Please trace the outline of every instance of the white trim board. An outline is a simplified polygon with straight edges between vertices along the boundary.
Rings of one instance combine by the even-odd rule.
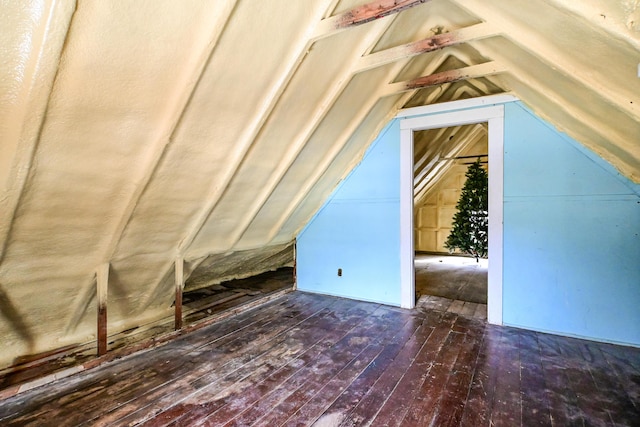
[[[508,93],[500,94],[448,102],[409,108],[401,110],[396,114],[395,118],[403,118],[422,115],[431,114],[442,112],[450,112],[458,110],[474,108],[486,106],[492,106],[498,104],[502,104],[510,102],[519,101],[517,97]]]
[[[503,320],[503,198],[504,105],[495,105],[518,100],[510,95],[499,95],[414,108],[401,111],[396,117],[401,118],[400,127],[400,169],[400,246],[401,307],[412,309],[415,305],[414,229],[413,200],[413,151],[414,147],[413,136],[415,131],[421,130],[487,122],[488,126],[489,163],[491,167],[489,178],[489,241],[488,286],[488,322],[502,326]]]

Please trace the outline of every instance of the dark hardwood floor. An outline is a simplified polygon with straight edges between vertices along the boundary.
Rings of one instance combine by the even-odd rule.
[[[403,310],[379,305],[297,292],[288,294],[264,306],[182,336],[163,345],[17,395],[0,402],[0,425],[101,426],[105,425],[188,426],[198,425],[269,426],[339,426],[370,425],[379,426],[507,426],[640,425],[640,349],[610,345],[488,325],[484,321],[460,314],[434,309]]]

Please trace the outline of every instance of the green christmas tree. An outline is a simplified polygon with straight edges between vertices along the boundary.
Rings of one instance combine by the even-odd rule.
[[[444,246],[452,252],[457,248],[461,252],[472,255],[478,261],[480,257],[486,257],[488,252],[488,175],[486,170],[481,167],[480,158],[470,165],[465,175],[467,179],[463,187],[460,198],[456,206],[457,211],[453,218],[453,226]]]

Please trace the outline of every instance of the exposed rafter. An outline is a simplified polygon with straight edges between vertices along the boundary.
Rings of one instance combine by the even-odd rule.
[[[272,243],[282,228],[295,212],[303,201],[310,193],[315,183],[326,171],[347,142],[349,138],[356,130],[357,126],[366,116],[377,100],[373,100],[373,104],[364,110],[356,124],[352,128],[346,129],[332,149],[329,155],[320,163],[316,169],[310,176],[307,182],[299,193],[295,196],[287,209],[271,229],[267,243]],[[433,72],[439,68],[446,60],[449,55],[442,55],[430,63],[426,72]],[[398,108],[402,106],[414,95],[415,91],[407,91],[397,104]],[[430,102],[436,102],[438,94],[434,93]],[[398,70],[390,72],[390,76],[397,76]],[[449,85],[451,83],[444,83],[443,86]]]
[[[332,35],[349,28],[367,23],[402,11],[432,0],[377,0],[324,19],[323,19],[316,28],[312,39],[315,40]]]
[[[278,101],[305,57],[313,42],[312,37],[316,29],[310,29],[291,50],[292,54],[284,61],[284,66],[280,74],[268,91],[258,113],[242,135],[235,151],[229,162],[222,181],[212,182],[208,198],[203,201],[203,207],[195,220],[187,229],[186,235],[179,244],[178,253],[184,254],[193,242],[209,216],[223,196],[236,172],[249,150],[256,140],[256,138],[276,107]],[[321,14],[315,18],[320,22]]]
[[[611,141],[619,151],[624,151],[623,159],[640,159],[640,155],[633,156],[637,150],[637,141],[628,139],[621,133],[621,129],[612,126],[610,122],[592,114],[585,110],[580,106],[575,104],[572,100],[568,100],[565,94],[546,90],[544,90],[544,84],[537,78],[531,75],[530,70],[523,68],[518,64],[511,63],[509,76],[534,91],[537,97],[548,100],[551,105],[563,105],[563,111],[567,113],[571,120],[577,120],[581,123],[579,127],[580,131],[586,130],[593,135],[597,135],[602,141]],[[504,60],[497,51],[491,53],[499,60]],[[606,158],[607,154],[599,153]],[[633,177],[633,172],[628,174]],[[553,117],[545,117],[550,120]]]
[[[419,150],[423,152],[418,154],[419,143],[418,139],[413,141],[415,146],[414,151],[414,175],[425,169],[425,163],[433,159],[434,155],[437,157],[437,148],[436,144],[425,144],[425,150]],[[460,126],[455,126],[455,127],[435,129],[435,134],[431,139],[436,141],[441,139],[447,133],[457,132],[460,128]]]
[[[434,138],[430,142],[430,148],[427,153],[419,159],[414,161],[414,192],[419,191],[422,187],[424,182],[428,180],[427,176],[440,161],[448,155],[444,152],[447,150],[451,151],[452,147],[455,148],[458,141],[468,138],[472,129],[468,127],[455,126],[455,127],[442,128]],[[438,143],[443,140],[447,142],[444,143]]]
[[[633,182],[625,186],[637,195],[640,178],[640,80],[637,76],[640,6],[608,0],[433,0],[319,0],[287,3],[279,0],[200,2],[125,2],[115,9],[109,2],[82,2],[75,0],[40,0],[27,7],[20,2],[4,2],[2,40],[0,127],[0,350],[0,368],[26,354],[44,353],[59,345],[96,342],[95,314],[100,314],[101,348],[106,350],[106,303],[109,310],[108,335],[171,317],[178,328],[188,309],[179,310],[184,281],[197,267],[196,278],[219,279],[249,276],[290,262],[291,242],[327,201],[331,193],[367,153],[368,146],[392,120],[415,114],[398,110],[512,91],[521,101],[505,105],[506,114],[536,114],[557,131],[572,137],[588,157],[600,156]],[[440,147],[415,140],[412,198],[423,198],[453,161],[458,142],[472,144],[462,154],[480,153],[487,128],[467,126],[418,132],[443,143]],[[552,166],[565,167],[561,158]]]

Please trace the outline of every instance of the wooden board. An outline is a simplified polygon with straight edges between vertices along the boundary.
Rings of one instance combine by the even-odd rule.
[[[337,298],[294,292],[259,308],[181,336],[159,348],[150,349],[0,401],[0,426],[42,425],[43,421],[57,426],[108,425],[182,426],[187,425],[273,426],[284,425],[461,425],[465,426],[596,425],[635,425],[640,419],[640,350],[490,325],[471,316],[439,310],[407,310]]]

